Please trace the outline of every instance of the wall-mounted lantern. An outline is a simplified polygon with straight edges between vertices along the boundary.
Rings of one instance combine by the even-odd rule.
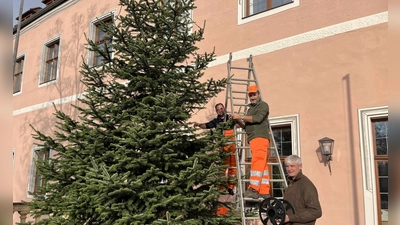
[[[326,137],[325,137],[321,139],[320,138],[319,142],[322,154],[325,155],[327,160],[330,173],[332,175],[330,164],[330,162],[332,159],[333,150],[334,144],[334,140],[330,138]]]

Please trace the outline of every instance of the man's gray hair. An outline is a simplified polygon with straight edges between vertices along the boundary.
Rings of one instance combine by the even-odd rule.
[[[302,162],[300,157],[296,155],[291,155],[285,158],[285,164],[292,163],[296,163],[298,165],[302,165]]]

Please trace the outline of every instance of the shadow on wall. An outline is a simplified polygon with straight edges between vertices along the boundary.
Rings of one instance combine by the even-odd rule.
[[[319,161],[319,163],[323,163],[325,168],[326,167],[328,166],[328,161],[325,155],[323,155],[320,147],[318,147],[315,151],[318,159]],[[334,157],[333,155],[332,158]]]
[[[353,127],[354,122],[353,117],[353,113],[351,93],[351,89],[350,74],[346,74],[342,79],[343,83],[344,98],[345,96],[344,102],[347,102],[347,108],[346,106],[343,108],[347,109],[348,131],[349,148],[348,149],[350,152],[350,156],[351,174],[352,193],[354,206],[354,224],[360,224],[360,220],[359,209],[363,207],[359,205],[359,191],[357,188],[357,182],[362,179],[357,177],[360,175],[358,173],[357,175],[356,160],[359,156],[359,151],[356,151],[354,138]]]
[[[57,19],[53,26],[49,28],[46,34],[47,40],[42,41],[44,42],[61,34],[60,52],[59,63],[58,82],[41,88],[46,91],[50,92],[53,88],[57,89],[59,100],[72,94],[84,92],[84,86],[81,82],[80,66],[82,65],[82,58],[86,58],[87,51],[85,48],[86,41],[85,36],[89,31],[87,26],[91,20],[109,10],[110,5],[107,4],[99,10],[95,1],[89,6],[86,13],[76,13],[72,15],[72,21],[67,23],[61,18]],[[17,115],[22,118],[21,126],[14,128],[18,130],[18,137],[16,141],[20,144],[16,152],[16,156],[14,164],[14,189],[19,193],[27,193],[28,189],[29,176],[32,159],[32,153],[35,141],[32,136],[34,132],[29,125],[32,124],[34,128],[47,135],[54,135],[56,118],[53,114],[42,113],[50,109],[46,108],[33,111],[28,113]],[[71,116],[75,120],[78,116],[78,111],[69,105],[74,104],[79,105],[79,102],[75,101],[66,104],[62,103],[55,106],[60,110]],[[37,72],[35,77],[40,77],[41,59],[42,56],[38,56],[36,63]],[[20,196],[16,196],[15,202],[27,199],[27,194]],[[48,95],[46,101],[51,102],[55,100],[55,96]],[[54,112],[52,104],[49,108]],[[64,79],[67,74],[70,79]],[[27,138],[30,140],[22,140],[22,138]],[[23,169],[23,171],[15,171]],[[65,30],[71,28],[71,30]]]

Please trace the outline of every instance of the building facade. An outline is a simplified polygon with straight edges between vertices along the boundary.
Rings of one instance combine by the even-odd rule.
[[[200,25],[206,20],[205,39],[199,44],[200,52],[210,52],[215,48],[216,58],[205,72],[205,78],[227,78],[227,62],[232,52],[234,66],[247,66],[246,58],[252,55],[263,98],[270,106],[270,119],[276,141],[280,147],[281,158],[291,154],[300,155],[303,161],[303,171],[314,183],[318,190],[323,214],[316,224],[347,224],[384,225],[388,223],[388,163],[387,136],[388,114],[388,62],[387,57],[388,1],[370,1],[264,0],[224,0],[220,1],[196,1],[197,8],[191,14],[193,21]],[[14,78],[13,103],[13,205],[20,207],[20,201],[30,201],[29,191],[35,191],[35,186],[41,185],[41,178],[36,176],[34,162],[37,157],[51,157],[52,152],[39,156],[35,154],[35,145],[29,124],[45,133],[53,131],[55,123],[53,103],[60,109],[76,117],[76,112],[71,106],[83,92],[79,70],[83,59],[95,66],[102,60],[85,49],[85,35],[101,44],[102,33],[97,27],[99,21],[108,21],[122,11],[117,0],[101,1],[79,0],[44,1],[47,5],[26,18],[22,23]],[[193,115],[193,121],[205,122],[215,116],[214,105],[219,102],[225,102],[225,91],[208,103],[207,108]],[[330,176],[326,158],[321,153],[318,142],[323,136],[334,139],[333,159],[330,163],[333,172]],[[14,213],[14,222],[20,222],[20,214]],[[17,32],[14,28],[14,41]]]

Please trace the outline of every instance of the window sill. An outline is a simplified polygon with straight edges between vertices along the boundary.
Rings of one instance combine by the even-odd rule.
[[[57,83],[58,79],[54,79],[56,80],[53,80],[42,83],[39,84],[39,88],[54,84],[55,83]]]
[[[13,96],[17,96],[21,94],[22,94],[22,90],[21,90],[17,92],[15,92],[14,91]]]

